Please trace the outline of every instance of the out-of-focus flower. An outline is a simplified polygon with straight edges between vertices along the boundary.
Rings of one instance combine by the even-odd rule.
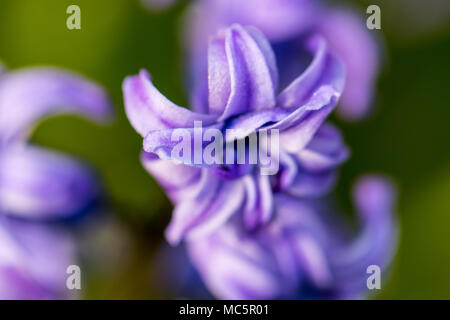
[[[78,263],[72,237],[62,230],[55,226],[15,219],[1,217],[0,222],[0,299],[59,299],[76,297],[76,292],[66,289],[67,267]]]
[[[31,68],[13,72],[5,73],[0,76],[0,201],[3,212],[14,216],[36,219],[62,218],[78,212],[92,200],[97,190],[97,186],[91,172],[86,167],[62,155],[29,145],[26,140],[33,126],[45,116],[70,112],[88,116],[97,120],[106,120],[110,111],[108,98],[100,87],[74,74],[54,69]]]
[[[47,68],[31,68],[23,70],[0,74],[0,297],[4,299],[41,299],[70,297],[65,287],[66,270],[75,260],[74,248],[68,231],[55,226],[55,222],[71,218],[75,215],[84,211],[94,202],[99,193],[99,189],[91,171],[85,166],[63,155],[30,145],[27,138],[33,126],[44,117],[53,114],[70,112],[88,116],[99,121],[107,119],[110,109],[110,103],[104,91],[97,85],[69,72]]]
[[[274,199],[277,210],[276,219],[270,224],[254,233],[247,232],[238,221],[232,221],[205,239],[187,242],[188,251],[192,261],[199,271],[206,285],[217,298],[228,299],[289,299],[293,298],[338,299],[362,298],[367,292],[367,268],[372,265],[377,265],[382,271],[388,267],[396,248],[396,227],[394,216],[395,197],[393,187],[384,179],[373,176],[359,180],[355,188],[354,199],[361,224],[361,231],[352,239],[348,230],[341,227],[336,218],[320,214],[320,205],[309,202],[283,194],[277,194]]]
[[[234,23],[253,26],[261,30],[268,38],[274,47],[280,69],[282,73],[281,83],[287,83],[305,64],[308,58],[302,47],[303,39],[311,33],[319,33],[325,37],[329,43],[331,49],[342,58],[347,70],[347,83],[341,99],[341,103],[337,111],[344,118],[350,120],[358,120],[367,115],[373,100],[373,94],[379,67],[379,49],[375,38],[366,27],[364,16],[351,8],[336,8],[327,6],[320,1],[301,0],[199,0],[194,2],[185,19],[187,34],[186,46],[189,52],[191,67],[189,81],[195,88],[191,103],[195,105],[207,86],[207,67],[205,63],[208,39],[222,28]]]
[[[260,32],[253,28],[245,29],[237,24],[221,31],[210,43],[208,58],[208,91],[200,112],[193,112],[173,104],[154,87],[147,72],[143,71],[137,76],[128,77],[124,82],[123,88],[127,115],[134,128],[145,138],[143,159],[144,165],[164,187],[176,206],[171,223],[166,234],[169,241],[174,244],[185,238],[201,237],[213,231],[237,212],[242,212],[246,227],[250,230],[268,222],[273,216],[273,192],[282,191],[300,196],[318,196],[326,192],[334,181],[335,168],[347,158],[347,151],[337,130],[330,125],[321,126],[336,104],[344,86],[344,71],[340,61],[329,52],[325,41],[320,37],[312,37],[306,42],[315,57],[308,68],[285,89],[278,93],[278,73],[274,55],[268,42]],[[177,158],[173,151],[179,141],[172,137],[180,128],[193,133],[189,138],[195,138],[195,129],[199,129],[202,138],[205,130],[193,127],[196,121],[201,121],[206,130],[213,128],[223,133],[226,143],[245,138],[257,131],[279,129],[280,157],[278,174],[270,177],[260,174],[260,166],[241,164],[210,166],[203,163],[197,164],[190,158]],[[242,135],[229,138],[226,132],[230,129],[239,129]],[[174,164],[175,159],[184,164]],[[200,143],[200,149],[206,148]]]

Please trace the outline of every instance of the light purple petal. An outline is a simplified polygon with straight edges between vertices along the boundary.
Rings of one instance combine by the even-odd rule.
[[[209,98],[210,112],[218,112],[223,114],[219,118],[223,119],[246,112],[270,108],[275,106],[275,94],[278,79],[273,52],[264,37],[257,31],[253,29],[249,31],[238,25],[234,25],[218,33],[217,37],[213,39],[209,51]]]
[[[219,114],[223,112],[227,104],[230,97],[231,91],[230,69],[225,46],[225,37],[216,37],[211,40],[208,47],[208,70],[209,112],[214,114],[217,113]]]
[[[354,200],[359,213],[362,226],[362,230],[357,238],[349,244],[333,250],[330,259],[334,273],[334,276],[340,287],[344,296],[356,295],[366,291],[367,269],[370,265],[377,265],[381,270],[385,270],[391,261],[397,246],[397,230],[396,223],[394,219],[395,191],[392,183],[384,178],[376,176],[366,176],[358,181],[354,189]]]
[[[343,141],[342,137],[338,129],[329,123],[324,123],[307,146],[296,154],[295,157],[302,168],[310,172],[319,172],[334,169],[348,159],[349,152]]]
[[[166,239],[173,245],[177,244],[184,238],[189,240],[201,238],[209,234],[225,223],[230,217],[241,209],[244,199],[244,187],[241,181],[237,180],[228,181],[219,179],[206,170],[204,170],[202,176],[202,180],[195,196],[178,204],[175,208],[171,222],[166,231]]]
[[[243,179],[246,191],[246,204],[243,213],[243,217],[245,225],[248,230],[253,230],[268,223],[272,217],[273,211],[273,196],[269,176],[257,173],[256,175],[248,175]]]
[[[309,42],[315,53],[314,60],[304,73],[292,82],[278,97],[278,103],[281,107],[293,109],[293,112],[286,118],[270,127],[280,129],[280,140],[283,147],[290,152],[295,152],[302,149],[312,138],[323,122],[336,105],[344,87],[345,77],[344,67],[338,59],[329,53],[326,43],[321,37],[312,37]]]
[[[16,147],[7,147],[0,155],[0,201],[2,209],[10,215],[32,219],[46,219],[63,218],[78,213],[93,201],[98,194],[98,187],[91,172],[76,161],[56,153],[33,147],[20,145]]]
[[[184,199],[192,197],[196,192],[198,185],[201,180],[201,169],[195,167],[182,164],[178,164],[168,160],[162,160],[156,155],[144,152],[141,154],[141,160],[145,168],[160,184],[164,189],[173,203],[177,203]]]
[[[74,113],[90,117],[98,121],[105,120],[111,112],[109,99],[102,88],[76,74],[56,69],[46,68],[27,68],[27,69],[5,73],[0,77],[0,140],[5,143],[13,139],[23,139],[29,132],[32,126],[44,117],[51,114],[68,113]]]
[[[348,157],[348,150],[344,144],[341,136],[338,130],[330,124],[324,123],[317,132],[314,137],[305,148],[294,154],[281,153],[281,169],[280,174],[272,179],[275,189],[284,191],[292,195],[300,197],[320,197],[329,192],[334,185],[337,177],[336,171],[338,166],[344,162]]]
[[[203,125],[208,125],[214,122],[216,118],[215,116],[194,113],[187,109],[178,106],[172,103],[155,88],[151,81],[150,75],[145,70],[141,70],[139,75],[127,77],[123,84],[123,88],[125,103],[125,107],[128,118],[134,128],[140,135],[145,136],[152,130],[161,130],[175,128],[193,127],[195,121],[202,121]]]

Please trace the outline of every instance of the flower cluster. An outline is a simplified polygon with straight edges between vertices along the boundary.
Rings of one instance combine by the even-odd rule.
[[[198,96],[204,95],[207,91],[207,84],[198,80],[204,77],[207,71],[205,54],[209,37],[220,29],[235,23],[257,27],[266,35],[273,46],[278,60],[279,67],[282,72],[282,84],[287,83],[301,71],[308,59],[303,49],[303,40],[312,32],[318,32],[326,38],[330,46],[343,60],[347,69],[347,83],[341,99],[341,103],[337,111],[340,116],[348,120],[358,120],[368,115],[373,101],[373,94],[380,62],[378,40],[367,30],[364,19],[354,8],[330,6],[319,0],[195,0],[191,6],[185,19],[185,27],[187,31],[186,46],[190,56],[190,74],[189,83],[193,83],[192,93],[192,105],[196,108]],[[175,0],[142,0],[151,8],[160,8],[169,6]]]
[[[142,160],[145,167],[162,185],[175,207],[166,235],[171,244],[185,243],[192,261],[210,290],[219,298],[235,299],[316,297],[331,298],[360,296],[365,290],[365,270],[372,263],[384,268],[388,264],[393,251],[395,230],[391,215],[393,203],[390,184],[381,178],[369,177],[361,181],[356,188],[356,201],[363,223],[363,230],[352,242],[343,228],[333,225],[337,219],[330,217],[321,217],[321,211],[325,211],[323,198],[334,184],[337,168],[348,158],[348,152],[337,129],[325,121],[336,105],[345,87],[345,66],[320,34],[313,33],[302,41],[303,50],[313,56],[309,65],[282,90],[278,89],[283,70],[279,74],[275,55],[267,38],[255,28],[234,24],[220,30],[209,42],[207,53],[207,74],[195,73],[194,84],[206,84],[200,95],[196,89],[194,111],[175,105],[156,89],[146,71],[126,78],[123,85],[126,113],[135,130],[144,138]],[[189,133],[197,130],[194,124],[199,122],[205,125],[196,133],[202,136],[211,128],[224,134],[223,146],[243,140],[260,131],[277,130],[279,137],[279,171],[269,176],[261,174],[261,166],[244,162],[215,166],[194,162],[191,157],[178,157],[179,130]],[[188,145],[201,150],[206,146],[189,140]],[[238,129],[241,134],[227,137],[228,129]]]
[[[67,267],[76,263],[76,249],[72,237],[68,231],[65,223],[76,215],[89,209],[99,195],[99,187],[90,169],[67,156],[32,145],[26,140],[33,125],[44,117],[53,114],[70,112],[90,117],[99,121],[106,120],[110,111],[110,103],[104,91],[96,85],[89,81],[69,72],[47,68],[30,68],[17,71],[0,73],[0,278],[0,299],[46,299],[70,297],[70,291],[66,289]]]

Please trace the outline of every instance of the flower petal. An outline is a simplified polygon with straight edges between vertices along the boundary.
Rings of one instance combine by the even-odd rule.
[[[286,258],[291,257],[285,253],[289,250],[287,242],[271,242],[273,246],[267,246],[257,241],[256,237],[240,232],[232,225],[227,225],[216,232],[203,241],[193,241],[188,243],[188,251],[192,262],[200,273],[206,285],[217,298],[224,299],[273,299],[288,296],[296,286],[298,278],[291,272],[294,268],[294,261],[290,259],[278,260],[278,254]]]
[[[167,160],[161,160],[157,155],[149,153],[142,152],[141,156],[141,160],[145,168],[160,184],[165,190],[171,200],[175,204],[184,199],[192,197],[197,192],[196,189],[201,179],[201,169],[195,167],[182,164],[178,164],[173,161]]]
[[[257,173],[256,175],[247,175],[244,179],[244,183],[246,191],[246,203],[243,214],[244,222],[245,225],[248,230],[253,230],[269,222],[272,217],[274,208],[273,207],[273,196],[269,178],[269,176]]]
[[[166,231],[166,237],[172,245],[178,244],[183,238],[190,240],[201,238],[209,234],[225,223],[231,216],[241,209],[244,199],[244,187],[240,180],[233,180],[229,181],[217,179],[214,175],[206,170],[203,171],[201,184],[196,195],[192,198],[178,204],[175,208],[171,222]]]
[[[202,121],[203,125],[208,125],[214,122],[216,118],[215,116],[195,113],[187,109],[178,106],[172,103],[155,88],[151,81],[150,75],[145,70],[141,70],[139,75],[127,77],[123,84],[123,88],[126,113],[130,122],[134,128],[140,135],[145,136],[152,130],[161,130],[173,128],[182,128],[193,127],[195,121]]]
[[[313,173],[305,171],[299,171],[294,179],[291,184],[284,191],[291,195],[298,197],[305,198],[317,198],[325,195],[332,189],[335,184],[336,180],[336,174],[333,170],[317,173]]]
[[[20,145],[16,147],[9,147],[3,150],[0,156],[0,203],[3,210],[10,215],[32,219],[48,219],[65,218],[80,212],[93,202],[98,194],[98,187],[91,172],[77,162],[59,154],[32,147]]]
[[[212,42],[209,51],[209,95],[210,112],[217,112],[222,113],[220,119],[226,119],[237,114],[275,107],[275,94],[278,78],[274,55],[266,40],[259,32],[252,29],[248,31],[239,25],[234,25],[222,31]]]
[[[313,61],[306,71],[290,84],[278,97],[278,106],[293,110],[289,116],[271,127],[280,129],[280,140],[284,148],[290,152],[295,152],[301,150],[311,139],[332,110],[333,110],[343,90],[345,76],[344,67],[338,59],[328,52],[326,43],[322,37],[314,37],[308,42],[315,52]]]
[[[341,134],[336,127],[328,123],[324,123],[307,146],[296,154],[295,157],[302,168],[310,172],[319,172],[334,169],[348,159],[349,153],[348,148],[344,145]]]
[[[75,113],[87,116],[97,120],[104,120],[110,113],[110,101],[103,89],[97,85],[75,74],[57,69],[45,68],[30,68],[3,74],[0,81],[0,141],[7,142],[13,139],[23,139],[28,134],[30,127],[42,118],[54,113]]]
[[[204,158],[204,154],[205,148],[210,145],[220,148],[224,148],[223,141],[215,141],[215,135],[211,142],[204,135],[216,132],[221,134],[220,130],[223,124],[216,124],[204,127],[201,123],[197,124],[192,128],[180,128],[161,130],[152,130],[145,136],[143,146],[144,150],[149,153],[156,153],[161,159],[168,160],[173,160],[188,165],[203,167],[211,167],[216,165],[217,163],[208,164]]]
[[[334,272],[334,276],[342,292],[343,296],[354,296],[366,291],[367,268],[372,265],[378,266],[381,270],[385,270],[391,261],[397,245],[397,230],[396,223],[393,217],[394,210],[395,194],[394,188],[390,182],[384,178],[377,176],[366,176],[358,181],[354,189],[354,198],[362,223],[362,230],[358,237],[352,242],[339,248],[333,249],[330,259]]]

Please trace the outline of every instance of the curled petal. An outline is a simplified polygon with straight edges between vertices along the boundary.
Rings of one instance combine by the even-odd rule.
[[[270,108],[275,106],[275,94],[278,78],[274,55],[266,39],[257,31],[253,29],[247,30],[238,25],[233,25],[222,32],[213,40],[209,49],[209,98],[210,112],[217,112],[222,113],[221,120],[246,112]]]
[[[196,167],[179,164],[166,160],[161,160],[157,155],[149,153],[143,152],[141,156],[141,161],[146,169],[160,184],[164,189],[173,203],[177,203],[184,199],[192,197],[197,192],[196,189],[201,179],[201,169]]]
[[[289,85],[278,97],[278,103],[281,107],[293,110],[290,115],[272,126],[270,128],[275,128],[280,130],[280,142],[285,149],[290,152],[295,152],[301,150],[311,139],[324,121],[336,105],[344,87],[345,73],[342,63],[335,57],[328,52],[326,43],[321,37],[314,37],[310,39],[310,44],[315,51],[315,56],[313,61],[306,71]]]
[[[285,108],[299,107],[310,99],[312,94],[321,87],[326,86],[335,89],[335,94],[339,97],[343,90],[345,82],[345,73],[344,66],[340,60],[329,51],[327,42],[322,36],[314,35],[307,42],[309,50],[313,52],[313,60],[306,70],[302,74],[292,81],[292,83],[280,93],[277,100],[279,105]]]
[[[98,187],[91,172],[77,162],[59,154],[32,147],[20,145],[16,147],[8,147],[0,154],[0,200],[1,208],[7,213],[11,215],[33,219],[50,219],[65,218],[80,212],[93,202],[98,195]]]
[[[380,270],[385,270],[391,261],[397,245],[397,230],[396,223],[393,216],[395,203],[395,193],[394,188],[388,180],[377,176],[366,176],[358,181],[354,190],[354,200],[359,213],[362,224],[362,230],[358,237],[351,243],[333,251],[330,260],[334,272],[334,276],[341,290],[344,297],[352,296],[360,294],[366,290],[367,270],[369,266],[374,265],[380,268]]]
[[[348,159],[349,153],[348,149],[344,144],[340,133],[337,128],[330,124],[324,123],[307,146],[296,154],[295,157],[302,168],[310,172],[322,172],[328,170],[334,169]]]
[[[195,121],[202,121],[203,125],[208,125],[214,122],[216,118],[215,116],[195,113],[187,109],[177,106],[170,101],[155,88],[151,81],[150,75],[145,70],[141,70],[139,75],[127,77],[123,84],[123,88],[126,114],[134,129],[141,135],[145,137],[151,130],[161,130],[175,128],[184,128],[193,127]]]
[[[311,197],[315,198],[325,195],[334,186],[337,175],[337,167],[345,161],[348,157],[348,150],[343,143],[342,138],[338,130],[332,125],[325,123],[317,132],[314,137],[305,148],[294,154],[281,153],[280,161],[281,173],[272,179],[275,189],[284,191],[294,196],[303,197]]]
[[[66,234],[60,229],[30,222],[18,221],[1,217],[0,222],[0,275],[0,299],[61,299],[70,297],[70,292],[66,286],[67,275],[66,271],[68,266],[77,264],[74,248],[71,237]]]
[[[201,238],[209,234],[225,223],[230,217],[241,209],[244,199],[244,187],[240,180],[234,180],[228,181],[219,179],[207,171],[203,171],[202,178],[197,193],[191,198],[181,202],[175,208],[171,222],[166,231],[166,239],[173,245],[179,243],[183,237],[189,240]]]
[[[31,126],[44,117],[56,113],[75,113],[91,117],[97,120],[104,120],[110,113],[110,102],[104,90],[97,85],[83,78],[78,75],[56,69],[46,68],[30,68],[7,73],[1,76],[0,87],[0,138],[4,143],[14,139],[24,138],[28,133]]]

